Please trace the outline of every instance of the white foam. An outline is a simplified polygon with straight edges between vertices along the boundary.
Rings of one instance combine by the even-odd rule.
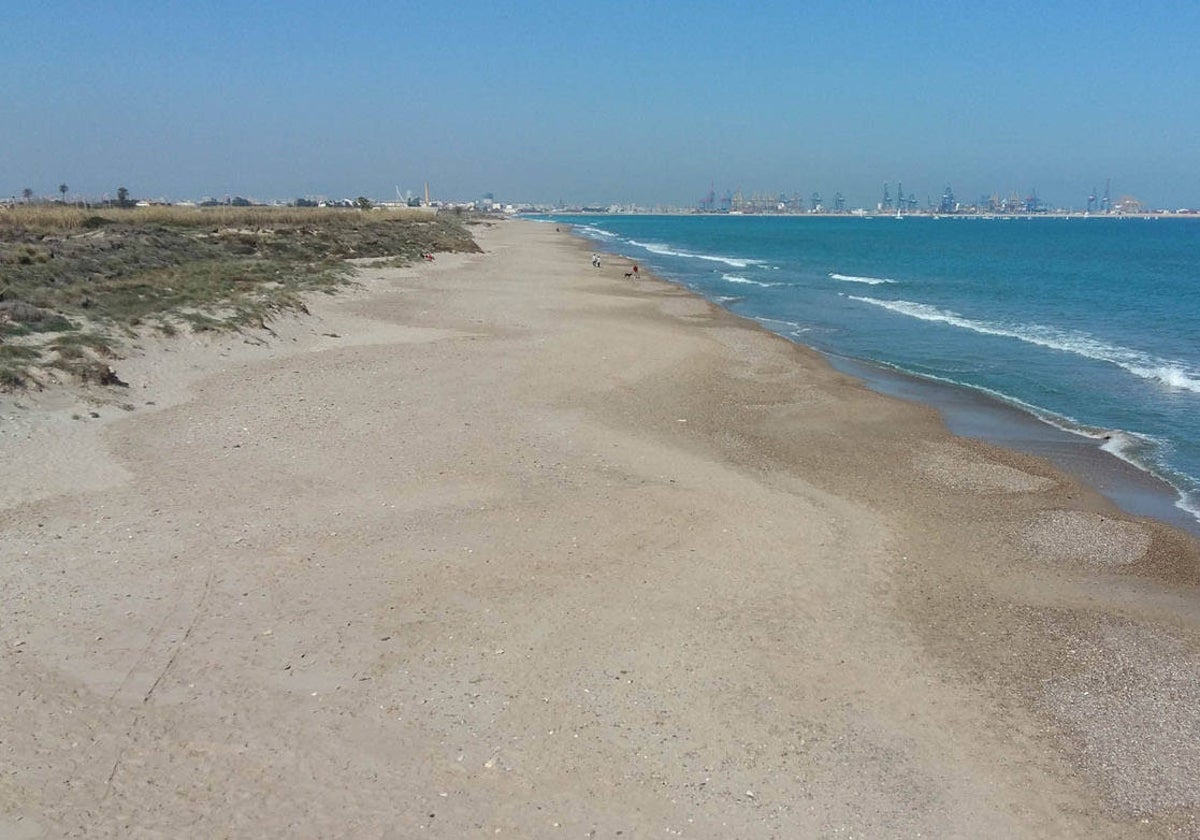
[[[1083,425],[1073,418],[1048,411],[1038,406],[989,388],[923,372],[915,373],[889,363],[878,363],[906,374],[984,393],[1004,403],[1012,405],[1035,417],[1040,421],[1064,432],[1100,442],[1100,449],[1137,469],[1154,477],[1171,487],[1176,493],[1175,506],[1200,521],[1200,491],[1186,491],[1180,482],[1192,483],[1191,479],[1176,475],[1166,468],[1156,455],[1167,445],[1162,439],[1149,435],[1121,430],[1090,428]]]
[[[1194,492],[1182,493],[1176,503],[1176,506],[1200,522],[1200,493]]]
[[[1179,362],[1157,358],[1138,350],[1108,344],[1086,333],[1036,325],[1009,325],[973,320],[951,311],[924,304],[901,300],[882,300],[868,297],[848,296],[853,300],[867,303],[904,315],[922,320],[943,323],[982,334],[1011,338],[1031,344],[1114,364],[1139,377],[1157,382],[1172,388],[1200,393],[1200,371]]]
[[[1155,458],[1152,464],[1148,458],[1142,456],[1142,452],[1157,453],[1166,443],[1152,436],[1120,431],[1115,431],[1105,435],[1106,441],[1101,445],[1101,449],[1166,483],[1176,492],[1175,506],[1200,522],[1200,491],[1185,489],[1181,482],[1194,484],[1194,480],[1170,471]]]
[[[895,280],[888,278],[880,278],[864,276],[846,275],[838,273],[830,273],[828,276],[832,279],[842,281],[872,285],[891,284],[897,283]]]
[[[772,318],[764,316],[759,316],[754,318],[757,322],[765,324],[779,324],[794,328],[801,328],[802,325],[797,322],[787,320]]]
[[[810,331],[811,328],[794,321],[777,319],[759,316],[753,319],[758,322],[765,325],[782,335],[789,335],[794,337],[798,337]],[[774,324],[789,328],[786,330],[781,330]]]
[[[1150,436],[1136,434],[1119,430],[1115,430],[1107,433],[1102,436],[1104,440],[1100,448],[1123,461],[1153,474],[1154,472],[1143,458],[1138,457],[1138,453],[1150,450],[1157,446],[1161,446],[1161,442]]]
[[[653,242],[646,243],[633,240],[629,240],[631,244],[656,254],[683,258],[703,260],[722,263],[735,268],[744,268],[763,264],[760,260],[737,258],[675,250],[664,244]]]
[[[1145,378],[1159,381],[1168,386],[1174,388],[1200,392],[1200,374],[1195,373],[1180,365],[1171,362],[1161,366],[1143,367],[1132,365],[1126,368],[1132,372]]]
[[[617,234],[589,225],[585,225],[580,228],[580,232],[588,236],[595,236],[609,239],[618,238]]]
[[[753,280],[739,275],[729,274],[722,274],[722,279],[728,282],[738,284],[752,285],[764,288],[769,288],[784,285],[781,283],[770,283]]]

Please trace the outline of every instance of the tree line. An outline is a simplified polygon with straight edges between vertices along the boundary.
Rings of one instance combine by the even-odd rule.
[[[126,187],[122,186],[117,189],[117,196],[115,200],[106,198],[100,204],[104,206],[127,207],[132,207],[136,205],[136,201],[130,197],[129,191]],[[25,204],[34,203],[35,191],[30,187],[24,187],[21,194]],[[68,204],[67,195],[70,189],[68,184],[62,183],[57,187],[61,197],[57,203]],[[78,199],[72,203],[86,206],[89,202],[82,199]]]

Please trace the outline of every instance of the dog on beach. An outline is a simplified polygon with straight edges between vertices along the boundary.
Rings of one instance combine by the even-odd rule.
[[[624,278],[629,279],[633,278],[633,272],[627,272],[624,274]]]

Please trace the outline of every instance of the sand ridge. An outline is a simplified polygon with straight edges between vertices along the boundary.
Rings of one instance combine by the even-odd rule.
[[[75,421],[79,406],[4,409],[3,454],[21,469],[5,480],[0,522],[4,623],[0,630],[0,836],[295,836],[1070,837],[1195,836],[1200,790],[1191,776],[1200,693],[1189,659],[1200,638],[1195,592],[1172,571],[1196,565],[1196,544],[1153,523],[1124,517],[1096,494],[1034,460],[951,438],[932,411],[876,395],[811,354],[655,279],[627,280],[619,257],[594,270],[582,245],[551,226],[507,221],[478,231],[484,252],[401,269],[363,266],[358,292],[312,302],[313,318],[278,324],[264,343],[240,336],[197,347],[153,348],[122,372],[140,399]],[[39,468],[31,453],[56,426],[82,429],[67,466]],[[1113,563],[1086,548],[1100,521],[1127,550]],[[1109,683],[1129,688],[1101,695],[1094,715],[1080,698]],[[1143,737],[1154,749],[1121,749],[1122,733]]]

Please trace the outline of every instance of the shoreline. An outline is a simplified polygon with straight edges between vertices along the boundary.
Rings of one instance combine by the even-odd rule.
[[[741,317],[791,342],[821,355],[833,368],[848,373],[879,393],[912,401],[939,410],[948,428],[956,434],[1049,460],[1062,470],[1083,480],[1133,516],[1148,516],[1200,539],[1200,516],[1183,505],[1183,492],[1149,468],[1106,448],[1102,439],[1061,427],[1026,408],[969,386],[930,379],[907,371],[813,347],[793,337],[775,331],[750,316],[742,316],[727,309],[734,317]],[[607,243],[573,232],[591,250],[634,263],[637,259],[605,249]],[[681,284],[666,281],[708,300],[704,295]],[[726,309],[720,300],[710,300],[713,305]]]
[[[936,382],[904,371],[895,370],[857,359],[822,352],[834,367],[859,378],[881,393],[937,408],[952,433],[1047,460],[1102,493],[1130,515],[1150,517],[1200,538],[1200,521],[1179,503],[1182,497],[1175,487],[1146,468],[1105,449],[1102,440],[1059,427],[1028,410],[967,386]]]
[[[482,251],[404,268],[362,266],[358,290],[312,300],[311,317],[273,323],[274,337],[233,334],[153,347],[121,367],[134,411],[114,404],[76,422],[69,402],[0,413],[0,454],[15,467],[0,493],[0,723],[7,774],[0,775],[0,835],[147,834],[370,836],[898,836],[1127,838],[1200,835],[1200,541],[1155,521],[1133,517],[1047,461],[953,435],[934,408],[876,393],[817,354],[665,280],[625,280],[619,258],[588,266],[589,243],[547,225],[512,221],[478,230]],[[67,428],[73,437],[62,455],[48,445]]]

